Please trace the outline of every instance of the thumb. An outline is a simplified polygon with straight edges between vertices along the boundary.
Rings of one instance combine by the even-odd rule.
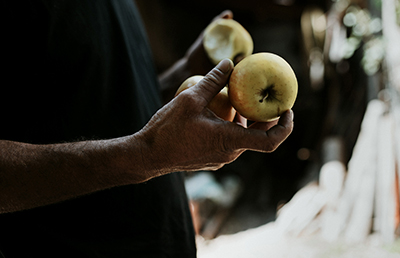
[[[233,19],[233,14],[231,10],[226,10],[224,11],[214,18],[213,21],[214,21],[218,19]]]
[[[229,77],[232,71],[234,66],[232,61],[228,59],[224,59],[215,67],[200,81],[194,86],[193,85],[192,89],[198,96],[202,97],[205,101],[204,106],[207,106],[208,104],[219,92],[227,83]]]

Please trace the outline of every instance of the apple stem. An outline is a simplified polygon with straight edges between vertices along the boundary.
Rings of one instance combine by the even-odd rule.
[[[264,97],[259,101],[261,103],[268,98],[269,94],[270,93],[266,92]]]

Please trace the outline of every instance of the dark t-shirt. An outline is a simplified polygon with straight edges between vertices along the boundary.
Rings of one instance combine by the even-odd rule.
[[[0,7],[2,42],[0,62],[2,63],[0,93],[0,139],[42,144],[73,141],[87,139],[107,139],[131,134],[141,129],[160,106],[158,83],[145,33],[133,0],[27,0],[21,1],[3,0]],[[195,257],[194,234],[181,173],[175,173],[154,179],[142,184],[117,187],[56,204],[19,212],[0,215],[0,251],[6,258],[21,257]]]

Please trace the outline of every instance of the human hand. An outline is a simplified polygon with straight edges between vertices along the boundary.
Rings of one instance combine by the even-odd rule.
[[[193,72],[190,74],[198,74],[203,75],[210,71],[214,66],[208,57],[203,46],[204,31],[202,31],[200,35],[188,50],[185,57],[187,58],[190,69]],[[230,10],[226,10],[222,12],[222,13],[215,17],[213,19],[211,22],[221,18],[226,19],[233,19],[233,14]],[[243,57],[239,56],[234,60],[234,64],[238,63]]]
[[[219,91],[225,86],[234,66],[230,60],[223,60],[213,69],[197,84],[181,93],[156,113],[149,122],[139,133],[142,144],[142,157],[146,172],[152,177],[172,172],[179,171],[215,170],[235,160],[246,150],[252,150],[262,152],[272,152],[289,136],[293,128],[293,113],[289,110],[282,115],[279,120],[267,123],[256,122],[247,128],[245,119],[239,117],[237,123],[225,121],[219,118],[207,108],[208,104]]]
[[[165,103],[169,102],[174,96],[179,85],[185,80],[191,76],[196,75],[204,75],[210,71],[214,66],[213,64],[207,55],[205,50],[203,46],[203,40],[204,30],[192,45],[186,53],[184,57],[179,60],[171,67],[162,73],[159,77],[160,87],[163,99]],[[226,19],[232,19],[233,15],[231,11],[228,10],[223,12],[214,18],[211,22],[217,19],[223,18]],[[241,60],[244,56],[238,56],[233,60],[235,64]]]

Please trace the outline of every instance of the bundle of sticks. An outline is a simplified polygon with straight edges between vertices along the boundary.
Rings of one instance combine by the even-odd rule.
[[[383,243],[389,243],[394,241],[396,237],[396,231],[399,225],[399,174],[398,166],[400,159],[400,105],[389,110],[387,103],[380,100],[372,100],[368,105],[351,159],[346,166],[340,159],[327,161],[321,168],[318,181],[309,184],[298,192],[294,196],[279,212],[276,223],[281,230],[292,235],[304,235],[317,234],[328,241],[335,241],[341,239],[351,243],[365,241],[372,233]]]
[[[385,89],[380,100],[376,99],[369,102],[351,158],[347,165],[337,154],[337,159],[327,159],[320,170],[318,182],[312,182],[295,194],[291,201],[280,210],[276,222],[282,231],[296,235],[317,234],[329,241],[344,240],[351,243],[365,241],[369,236],[373,235],[383,243],[393,242],[399,234],[400,213],[399,193],[400,135],[400,47],[400,27],[396,24],[395,0],[387,0],[382,2],[382,18],[383,34],[387,40],[386,55],[383,72],[387,80]],[[331,152],[340,152],[340,138],[328,139],[325,149]]]

